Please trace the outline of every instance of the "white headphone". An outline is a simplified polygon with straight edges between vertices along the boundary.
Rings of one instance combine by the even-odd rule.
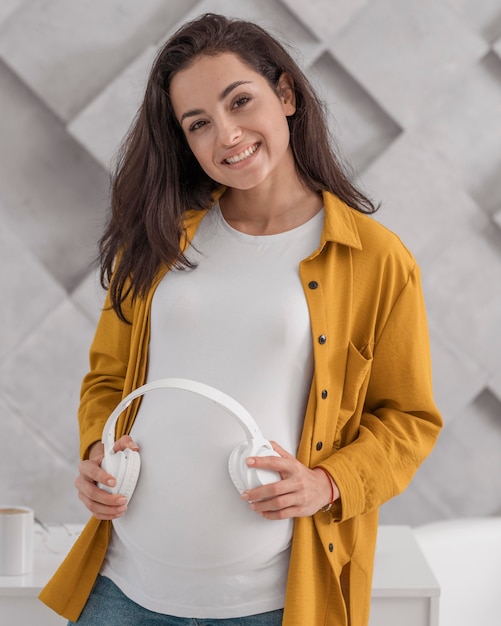
[[[281,477],[278,473],[268,470],[249,468],[245,462],[248,456],[281,456],[273,450],[269,441],[265,439],[256,423],[248,411],[233,398],[209,385],[183,378],[167,378],[153,381],[142,386],[133,391],[120,402],[109,417],[103,429],[102,440],[104,447],[104,458],[100,466],[116,478],[116,486],[112,488],[98,482],[99,487],[110,493],[119,493],[130,500],[136,486],[140,469],[140,457],[139,452],[128,449],[116,452],[113,449],[115,441],[115,429],[117,421],[122,412],[130,405],[132,401],[150,391],[165,388],[182,389],[206,397],[222,407],[239,422],[246,434],[247,439],[232,451],[228,460],[228,468],[230,476],[235,486],[240,493],[248,489],[279,481]]]

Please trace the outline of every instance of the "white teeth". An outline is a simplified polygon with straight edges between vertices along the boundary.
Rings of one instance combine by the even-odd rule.
[[[229,157],[224,160],[229,164],[234,164],[244,160],[250,156],[257,150],[258,146],[259,145],[254,145],[241,153],[237,155]]]

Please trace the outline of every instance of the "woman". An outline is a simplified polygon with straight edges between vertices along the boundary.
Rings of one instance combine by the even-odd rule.
[[[77,624],[213,624],[329,626],[367,625],[379,505],[402,491],[434,445],[442,423],[433,401],[428,336],[418,266],[398,238],[366,215],[376,208],[347,178],[332,151],[321,105],[298,66],[274,38],[254,24],[209,14],[183,26],[161,49],[150,75],[144,101],[123,150],[113,189],[112,214],[101,244],[102,278],[109,283],[108,297],[91,350],[91,368],[83,383],[80,412],[82,462],[76,484],[80,497],[93,515],[79,540],[40,598]],[[128,507],[126,497],[100,489],[97,483],[114,487],[116,479],[102,468],[104,422],[122,397],[146,382],[171,376],[199,380],[230,394],[249,410],[278,455],[247,458],[248,467],[275,471],[280,479],[236,494],[230,481],[220,473],[225,451],[236,436],[229,425],[191,397],[146,397],[120,421],[114,450],[141,449],[142,482]]]

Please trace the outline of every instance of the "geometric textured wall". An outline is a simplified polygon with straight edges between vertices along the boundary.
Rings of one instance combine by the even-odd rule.
[[[382,522],[418,524],[442,518],[501,514],[501,99],[501,3],[497,0],[250,0],[245,2],[180,0],[86,0],[3,0],[0,12],[0,288],[3,297],[0,312],[0,502],[32,504],[41,520],[79,522],[88,517],[73,488],[78,460],[77,410],[79,389],[102,298],[93,263],[108,204],[109,174],[114,154],[135,113],[155,51],[168,34],[182,21],[210,10],[253,19],[287,40],[330,109],[332,129],[342,154],[352,164],[367,192],[383,206],[375,218],[396,231],[421,265],[431,331],[436,396],[446,424],[438,444],[406,492],[382,507]]]

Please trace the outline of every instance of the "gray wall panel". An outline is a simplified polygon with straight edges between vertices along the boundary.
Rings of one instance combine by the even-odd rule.
[[[397,232],[421,264],[430,323],[436,393],[446,424],[438,445],[405,493],[382,507],[383,522],[418,524],[442,518],[500,514],[501,372],[501,10],[498,0],[273,0],[255,0],[239,3],[220,0],[161,2],[50,0],[27,2],[8,0],[0,10],[0,258],[3,268],[0,283],[4,297],[0,317],[0,399],[2,446],[0,498],[33,505],[45,521],[83,521],[87,516],[72,487],[78,461],[77,408],[80,382],[103,295],[92,262],[108,203],[109,172],[115,152],[138,106],[150,62],[161,41],[184,19],[211,10],[252,18],[290,40],[298,58],[331,108],[333,133],[370,194],[383,205],[376,218]]]

